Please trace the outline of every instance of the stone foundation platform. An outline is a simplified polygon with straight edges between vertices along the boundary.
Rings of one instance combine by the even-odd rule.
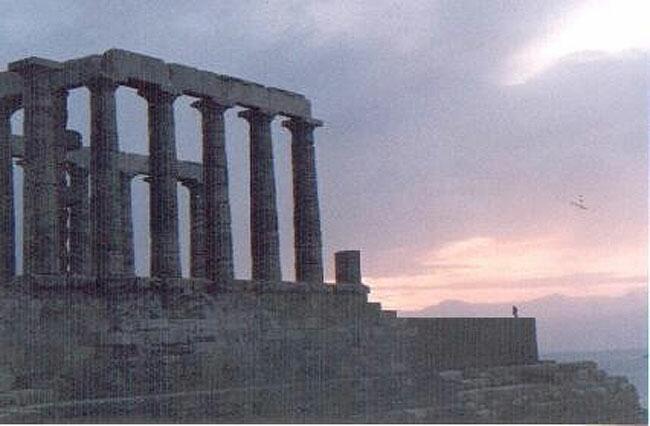
[[[314,284],[279,282],[237,281],[221,287],[204,280],[157,280],[138,278],[100,282],[79,277],[52,280],[44,276],[17,279],[0,290],[0,420],[7,422],[165,422],[518,422],[632,422],[639,418],[638,396],[625,380],[606,377],[593,363],[573,364],[539,363],[533,318],[402,318],[367,301],[368,287],[357,284]]]

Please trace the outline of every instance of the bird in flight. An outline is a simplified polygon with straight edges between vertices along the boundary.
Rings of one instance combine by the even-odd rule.
[[[582,195],[578,195],[576,199],[571,201],[570,204],[576,207],[584,210],[588,210],[587,206],[584,203],[584,199]]]

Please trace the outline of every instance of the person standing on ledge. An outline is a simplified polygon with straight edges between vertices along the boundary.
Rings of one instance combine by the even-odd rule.
[[[517,307],[513,305],[512,308],[512,314],[514,318],[518,318],[518,311]]]

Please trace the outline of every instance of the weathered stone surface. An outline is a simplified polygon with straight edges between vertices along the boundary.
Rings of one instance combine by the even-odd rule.
[[[20,96],[12,96],[0,100],[0,282],[7,282],[13,278],[16,272],[15,233],[14,194],[13,163],[11,131],[11,124],[10,120],[12,115],[20,105]]]
[[[169,76],[169,72],[165,62],[160,59],[119,49],[110,49],[103,54],[102,71],[113,80],[132,85],[137,88],[143,85],[153,85],[158,86],[164,90],[170,90],[172,86]]]
[[[239,113],[240,117],[245,118],[250,124],[250,194],[251,198],[250,207],[252,274],[252,280],[281,280],[277,208],[274,166],[273,161],[273,149],[271,135],[271,123],[273,115],[263,111],[250,109]]]
[[[628,382],[601,374],[594,363],[550,364],[527,358],[525,346],[503,346],[500,358],[489,358],[483,367],[468,366],[464,357],[448,357],[425,366],[421,362],[432,355],[420,342],[419,325],[382,315],[379,305],[336,293],[321,283],[322,291],[305,291],[306,284],[287,283],[286,291],[251,291],[230,285],[227,292],[207,293],[186,284],[161,290],[150,280],[149,285],[120,287],[101,295],[61,285],[52,286],[47,298],[37,297],[35,291],[3,290],[0,296],[0,341],[4,349],[0,357],[0,371],[12,371],[13,377],[0,395],[0,416],[4,421],[81,418],[110,421],[140,418],[188,422],[299,421],[304,422],[379,421],[456,423],[461,422],[641,422],[637,395]],[[492,337],[508,336],[512,327],[521,327],[534,336],[534,321],[524,318],[502,318],[482,324],[482,319],[473,318],[458,322],[444,322],[448,335],[459,335],[474,327]],[[463,355],[478,354],[485,342],[462,338]],[[448,336],[430,336],[431,346],[449,346]],[[19,333],[28,323],[32,327],[31,338]],[[441,319],[422,319],[422,323],[435,323]]]
[[[56,151],[57,194],[59,211],[57,216],[59,233],[58,239],[60,262],[60,273],[67,273],[69,266],[69,259],[67,245],[69,239],[68,230],[68,208],[67,204],[68,188],[65,165],[68,146],[68,135],[66,131],[68,118],[67,107],[67,100],[68,94],[67,90],[66,89],[53,91],[53,132],[55,137]]]
[[[13,72],[0,72],[0,98],[18,98],[19,102],[22,95],[23,87],[23,80],[19,73]]]
[[[61,68],[59,64],[37,58],[29,58],[10,64],[10,70],[17,72],[23,77],[24,135],[26,140],[24,166],[24,226],[23,265],[26,273],[47,274],[56,274],[60,272],[60,252],[59,205],[57,147],[54,129],[55,102],[53,94],[52,73]]]
[[[122,235],[122,250],[124,262],[124,273],[127,275],[135,275],[135,260],[133,234],[132,201],[132,195],[131,186],[134,175],[128,173],[120,172],[120,191]]]
[[[322,245],[315,157],[313,132],[315,127],[321,124],[299,120],[284,121],[283,126],[289,129],[292,135],[292,165],[294,210],[293,219],[296,280],[300,281],[323,282]]]
[[[121,198],[119,173],[116,162],[116,154],[119,150],[117,130],[116,107],[115,92],[118,86],[114,81],[104,78],[93,80],[89,85],[91,110],[91,182],[92,186],[91,197],[91,211],[93,215],[93,236],[92,245],[93,273],[97,276],[103,278],[113,276],[119,276],[124,274],[124,256],[121,235],[122,228],[121,217]]]
[[[70,273],[78,275],[91,276],[92,272],[92,258],[91,223],[89,189],[89,172],[87,169],[72,165],[67,167],[70,177],[70,191],[72,195],[69,200],[70,214],[69,251]]]
[[[609,377],[597,368],[594,362],[585,362],[561,364],[552,362],[506,367],[493,367],[480,369],[481,379],[475,379],[469,370],[462,371],[460,379],[456,374],[451,380],[462,385],[454,394],[456,414],[467,422],[498,423],[631,423],[643,422],[645,415],[639,403],[636,391],[625,379],[619,381],[614,377]],[[441,374],[444,380],[450,380],[449,376]]]
[[[360,251],[356,250],[347,250],[345,251],[340,251],[335,253],[335,275],[337,283],[345,283],[354,284],[362,282],[360,260]]]
[[[148,86],[139,92],[148,101],[148,115],[150,158],[150,227],[151,249],[151,274],[155,277],[180,277],[181,273],[180,261],[178,227],[177,176],[177,164],[175,134],[175,127],[173,103],[178,95],[165,91],[162,87]]]
[[[194,181],[184,181],[183,185],[188,188],[190,201],[190,276],[193,278],[207,278],[207,267],[208,257],[206,240],[207,235],[206,232],[205,191],[202,184]]]
[[[226,153],[225,138],[224,112],[228,107],[218,103],[212,99],[204,99],[191,105],[201,112],[202,118],[203,187],[203,202],[205,225],[206,276],[214,281],[227,282],[233,279],[234,275],[232,234],[228,182],[228,165]]]

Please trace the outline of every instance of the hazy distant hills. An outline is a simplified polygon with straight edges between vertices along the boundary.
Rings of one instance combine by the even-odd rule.
[[[555,294],[525,302],[482,304],[475,304],[452,300],[445,301],[418,311],[400,312],[400,316],[452,317],[457,316],[510,316],[513,304],[517,306],[521,317],[536,317],[540,353],[571,351],[593,351],[647,347],[647,327],[648,323],[647,304],[647,294],[645,290],[638,290],[619,297],[571,297]]]

